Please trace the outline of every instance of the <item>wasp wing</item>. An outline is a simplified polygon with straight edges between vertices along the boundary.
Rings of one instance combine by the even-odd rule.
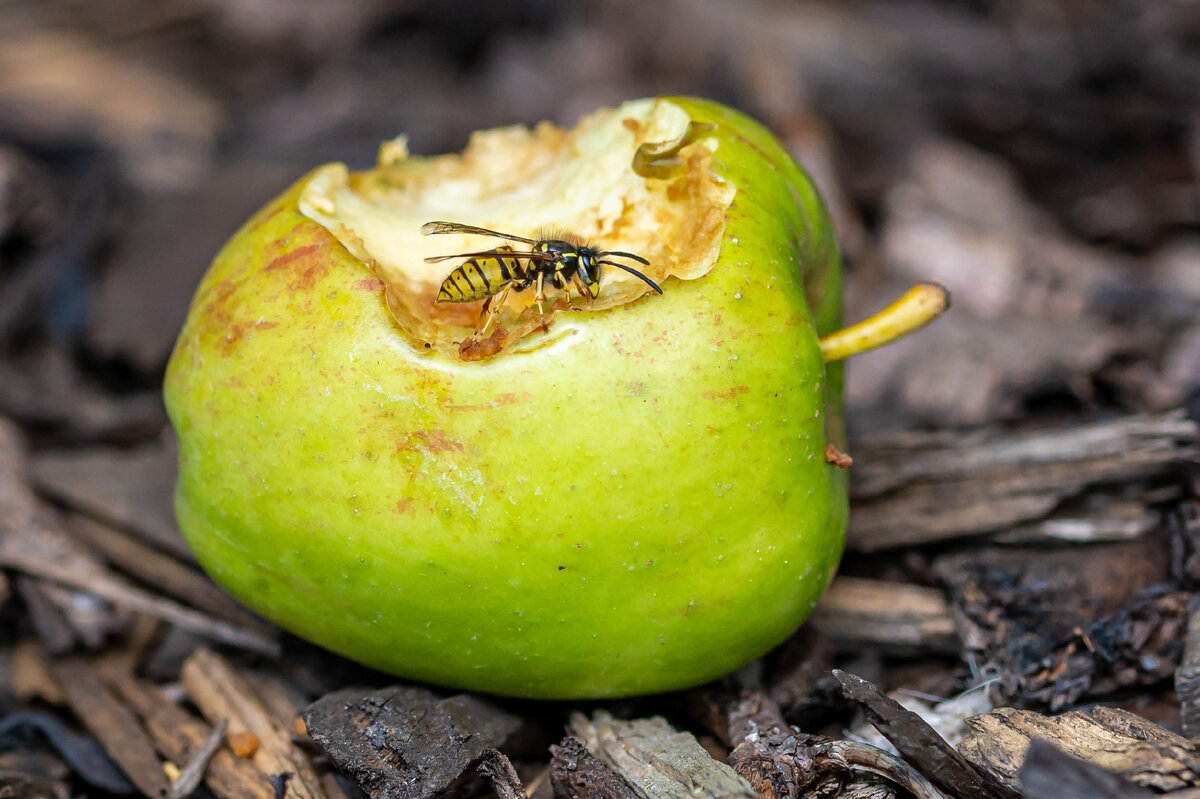
[[[486,251],[427,257],[423,260],[427,263],[436,263],[452,259],[484,257],[499,258],[525,258],[544,261],[554,260],[555,256],[551,253],[531,252],[515,252],[503,250],[491,250]]]
[[[479,227],[446,221],[432,221],[423,225],[420,230],[423,235],[440,234],[469,234],[495,237],[534,245],[535,240]]]

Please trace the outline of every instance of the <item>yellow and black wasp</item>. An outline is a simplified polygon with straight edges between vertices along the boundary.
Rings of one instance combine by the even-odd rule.
[[[468,259],[450,273],[441,284],[436,302],[466,302],[487,298],[477,335],[486,335],[510,291],[523,291],[535,286],[535,300],[543,317],[547,281],[570,298],[570,289],[573,285],[582,296],[592,299],[598,297],[602,265],[613,266],[635,275],[661,295],[663,291],[655,282],[634,268],[608,259],[613,257],[626,258],[649,266],[648,260],[631,253],[596,249],[570,237],[533,239],[454,222],[434,221],[421,226],[421,234],[469,234],[500,238],[529,245],[529,251],[517,251],[506,244],[487,251],[429,257],[424,260],[430,264],[460,257]]]

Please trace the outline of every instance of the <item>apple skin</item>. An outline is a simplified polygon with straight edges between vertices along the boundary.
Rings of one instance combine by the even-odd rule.
[[[611,697],[682,688],[718,677],[765,653],[795,630],[815,605],[841,557],[847,510],[844,472],[826,462],[826,443],[841,444],[841,373],[822,361],[817,339],[840,324],[840,262],[828,217],[810,181],[771,134],[747,117],[711,101],[670,97],[696,121],[716,124],[715,171],[737,186],[717,264],[700,280],[666,280],[663,293],[604,311],[558,313],[551,324],[549,346],[471,364],[416,351],[398,335],[384,302],[382,283],[321,226],[297,212],[298,183],[254,216],[221,251],[200,286],[168,367],[164,393],[181,451],[176,506],[180,527],[202,567],[241,601],[286,629],[341,654],[394,675],[464,689],[535,698]]]

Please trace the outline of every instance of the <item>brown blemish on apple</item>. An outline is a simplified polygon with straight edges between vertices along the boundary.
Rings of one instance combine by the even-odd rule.
[[[372,276],[373,277],[363,278],[353,283],[351,287],[356,290],[363,291],[370,293],[376,293],[383,289],[386,285],[382,279]]]
[[[229,326],[221,343],[221,351],[222,357],[229,357],[246,334],[255,329],[269,329],[279,326],[276,322],[259,320],[254,322],[243,322],[235,323]]]
[[[702,396],[708,399],[714,400],[723,399],[732,399],[738,396],[749,393],[749,386],[741,385],[732,387],[728,389],[720,391],[713,391],[703,392]]]
[[[323,246],[320,244],[310,244],[289,251],[273,259],[264,269],[264,271],[275,271],[287,268],[291,264],[298,259],[303,258],[319,250]]]
[[[396,445],[397,453],[408,451],[423,451],[433,454],[449,451],[460,452],[464,450],[463,444],[456,440],[448,438],[444,430],[434,429],[425,431],[415,431],[408,434]]]
[[[296,294],[302,294],[313,289],[319,278],[328,271],[329,263],[328,259],[323,257],[311,257],[327,247],[322,242],[303,246],[275,258],[263,270],[269,272],[287,270],[287,289]],[[299,261],[297,266],[292,265]]]
[[[416,512],[413,510],[414,500],[411,498],[402,498],[396,502],[396,513],[413,516]]]

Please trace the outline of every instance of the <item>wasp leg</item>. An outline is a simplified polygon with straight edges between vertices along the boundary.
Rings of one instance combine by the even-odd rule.
[[[544,304],[545,304],[545,277],[544,273],[539,273],[536,278],[535,299],[540,314],[544,319],[546,316]]]
[[[593,306],[595,299],[588,287],[577,274],[572,277],[572,282],[575,286],[582,297],[586,298],[589,308]],[[573,308],[575,310],[581,310],[583,309]]]
[[[474,336],[481,339],[486,337],[497,318],[511,288],[511,284],[504,286],[497,294],[489,296],[483,306],[481,319]]]
[[[572,283],[578,283],[579,279],[577,275],[572,276],[570,281],[562,277],[561,273],[555,273],[553,280],[554,284],[563,294],[566,304],[567,310],[574,311],[583,310],[577,306],[572,302],[571,287]]]

